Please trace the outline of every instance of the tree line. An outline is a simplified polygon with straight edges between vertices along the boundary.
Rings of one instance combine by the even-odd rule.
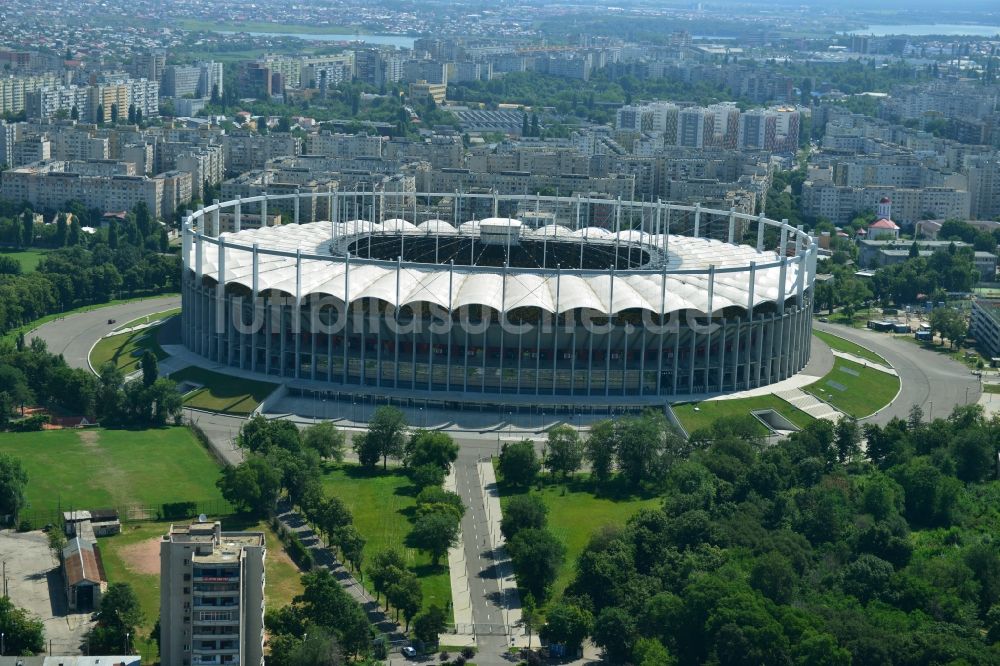
[[[0,241],[9,243],[11,234],[19,242],[11,244],[18,248],[50,248],[34,271],[23,275],[19,263],[10,258],[0,263],[0,334],[46,315],[80,306],[106,302],[116,297],[178,291],[180,278],[180,263],[177,254],[167,254],[166,230],[151,219],[144,204],[140,204],[126,220],[113,222],[107,229],[95,229],[94,233],[82,233],[81,224],[86,221],[99,226],[99,221],[85,220],[83,214],[93,217],[92,212],[59,214],[57,224],[35,225],[30,209],[12,218],[0,219]]]

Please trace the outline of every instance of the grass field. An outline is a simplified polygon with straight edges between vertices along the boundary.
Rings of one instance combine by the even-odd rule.
[[[34,271],[47,252],[44,250],[15,250],[14,249],[0,249],[0,255],[10,257],[18,261],[21,267],[22,274]]]
[[[755,410],[773,409],[802,429],[814,419],[810,415],[777,396],[767,395],[736,399],[704,401],[699,403],[685,403],[671,406],[675,414],[689,434],[698,429],[709,427],[716,419],[729,416],[744,416]],[[761,424],[761,434],[766,435],[768,430]]]
[[[158,505],[166,502],[191,501],[210,503],[222,510],[229,509],[215,485],[220,467],[187,428],[176,427],[141,431],[96,429],[47,431],[28,433],[8,433],[0,435],[0,450],[21,460],[28,474],[26,515],[31,516],[73,508],[85,509],[137,504]]]
[[[128,333],[103,338],[97,342],[90,352],[90,364],[98,373],[105,363],[113,362],[117,368],[126,374],[139,369],[139,365],[141,357],[145,351],[151,351],[160,362],[168,356],[156,341],[156,326]]]
[[[982,387],[983,393],[992,394],[1000,394],[1000,384],[983,384]]]
[[[145,615],[145,621],[136,647],[144,657],[156,655],[156,646],[147,639],[159,614],[160,579],[157,540],[169,530],[170,522],[127,523],[120,535],[98,538],[109,583],[128,582],[136,592]],[[283,551],[281,543],[265,521],[247,521],[241,516],[222,517],[223,529],[229,531],[264,531],[268,554],[265,560],[265,603],[267,608],[278,608],[289,604],[302,590],[299,570]]]
[[[132,320],[124,324],[117,326],[113,331],[122,331],[129,328],[140,325],[160,321],[181,312],[181,308],[175,308],[149,315]]]
[[[190,381],[203,386],[185,395],[183,404],[193,408],[233,414],[250,414],[278,385],[267,382],[243,379],[190,366],[171,374],[169,378],[177,382]]]
[[[629,494],[614,480],[605,496],[595,496],[587,475],[577,475],[567,483],[551,483],[543,486],[542,490],[533,489],[529,491],[540,496],[548,509],[548,529],[566,546],[566,559],[553,586],[550,600],[558,600],[574,577],[576,562],[591,536],[606,525],[624,525],[629,518],[642,508],[659,506],[661,501],[658,497],[642,497]],[[499,486],[502,507],[516,491],[499,479]]]
[[[846,352],[873,362],[885,365],[889,365],[883,357],[861,346],[832,334],[821,331],[814,330],[813,335],[820,339],[833,349],[839,351]]]
[[[409,566],[421,580],[424,608],[434,603],[444,609],[451,600],[450,581],[447,560],[443,559],[437,567],[433,567],[427,554],[405,547],[404,543],[412,527],[410,520],[414,514],[416,489],[401,470],[377,471],[370,473],[354,464],[328,468],[323,478],[323,485],[326,492],[341,499],[351,509],[356,527],[366,540],[364,551],[365,562],[370,562],[375,553],[391,548],[401,549]],[[370,585],[366,578],[365,585]]]
[[[824,400],[840,410],[856,418],[860,418],[871,415],[892,401],[899,390],[899,380],[896,376],[841,358],[836,358],[832,371],[814,383],[801,389]]]

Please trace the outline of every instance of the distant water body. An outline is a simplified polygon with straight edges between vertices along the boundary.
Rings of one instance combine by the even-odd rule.
[[[955,36],[991,37],[1000,33],[1000,26],[990,25],[968,24],[889,24],[885,25],[870,25],[863,29],[848,32],[861,35],[883,36],[894,35],[921,36],[938,35]]]
[[[342,41],[361,42],[374,45],[386,45],[404,48],[413,49],[415,38],[399,35],[377,35],[367,34],[361,35],[301,33],[266,32],[248,32],[247,34],[256,37],[289,37],[312,41]],[[220,31],[215,32],[226,34],[235,34],[239,31]]]

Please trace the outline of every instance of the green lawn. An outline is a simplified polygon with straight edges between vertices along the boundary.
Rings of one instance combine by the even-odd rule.
[[[170,522],[126,523],[121,534],[98,539],[109,583],[128,582],[136,592],[145,615],[140,638],[136,646],[144,657],[156,655],[156,646],[147,639],[159,614],[160,578],[158,571],[158,556],[151,562],[150,555],[159,551],[155,542],[169,530]],[[229,531],[264,531],[268,554],[265,560],[265,603],[267,608],[279,608],[289,604],[294,596],[302,591],[299,570],[284,552],[281,543],[265,521],[245,521],[242,516],[221,517],[223,529]],[[140,564],[145,557],[145,570]]]
[[[138,318],[116,327],[113,331],[121,331],[139,325],[160,321],[181,312],[181,308],[174,308],[165,311]]]
[[[841,358],[837,358],[831,371],[816,382],[804,387],[803,390],[823,399],[838,409],[856,418],[860,418],[871,415],[892,401],[899,390],[899,381],[896,376]]]
[[[772,409],[782,415],[798,427],[803,428],[812,421],[813,417],[784,400],[772,394],[746,398],[704,401],[699,403],[684,403],[671,406],[675,414],[689,434],[699,429],[710,427],[716,419],[729,416],[740,416],[749,415],[750,411]],[[767,435],[767,430],[761,423],[761,434]]]
[[[654,508],[660,506],[661,498],[630,495],[619,483],[617,479],[612,482],[606,496],[595,496],[587,474],[574,476],[568,483],[547,483],[541,490],[533,489],[528,492],[539,495],[548,508],[548,529],[566,546],[566,558],[552,589],[551,600],[559,599],[575,575],[576,561],[593,534],[607,525],[624,525],[629,518],[642,508]],[[519,492],[498,478],[502,507],[511,495]]]
[[[166,502],[197,501],[216,508],[216,512],[227,511],[228,507],[215,485],[219,472],[219,465],[188,428],[174,427],[139,431],[92,429],[0,434],[0,450],[21,460],[28,474],[27,500],[30,504],[25,513],[34,520],[52,522],[57,510],[115,507],[132,504],[159,505]]]
[[[341,499],[351,509],[356,527],[366,540],[364,556],[366,562],[370,562],[375,553],[391,548],[402,550],[408,565],[421,579],[424,607],[434,604],[446,609],[451,600],[450,580],[447,560],[443,559],[437,567],[432,567],[429,555],[405,546],[406,538],[412,527],[410,520],[414,515],[416,489],[400,469],[378,470],[370,473],[354,464],[328,468],[323,478],[323,485],[326,492]],[[365,585],[374,593],[366,578]]]
[[[159,362],[168,357],[157,342],[156,338],[158,326],[153,326],[132,332],[106,337],[99,340],[91,350],[90,361],[92,367],[99,372],[105,363],[113,362],[119,370],[126,374],[139,369],[139,365],[141,357],[145,351],[151,351]]]
[[[183,404],[193,408],[233,414],[250,414],[278,386],[273,383],[244,379],[210,371],[201,368],[189,366],[171,374],[169,378],[177,382],[190,381],[203,386],[185,395]]]
[[[22,273],[26,273],[34,271],[47,252],[46,250],[16,250],[3,248],[5,249],[0,249],[0,255],[10,257],[18,261],[21,267]]]
[[[813,335],[820,339],[833,349],[839,351],[849,353],[876,363],[889,366],[883,357],[859,345],[830,333],[814,330]]]
[[[1000,394],[1000,384],[983,384],[982,387],[983,393],[992,394]]]

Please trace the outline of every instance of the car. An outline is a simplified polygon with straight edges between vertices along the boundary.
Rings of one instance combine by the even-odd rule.
[[[107,322],[108,325],[111,325],[117,322],[116,321],[115,319],[108,319]]]
[[[412,658],[416,657],[417,653],[413,647],[409,646],[405,646],[400,650],[404,656],[408,658]]]
[[[828,318],[826,317],[820,317],[819,320],[819,322],[823,323],[827,323],[828,322]]]

